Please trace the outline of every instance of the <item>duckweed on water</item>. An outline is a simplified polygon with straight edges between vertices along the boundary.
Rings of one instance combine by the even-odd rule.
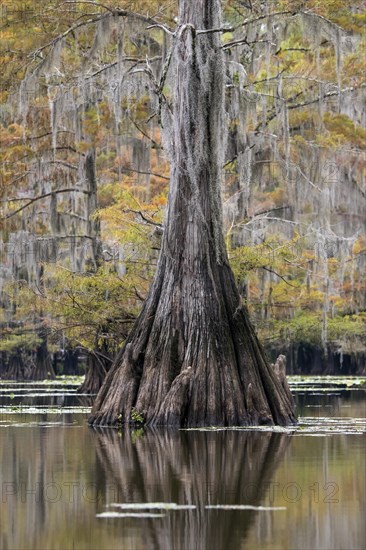
[[[337,389],[366,389],[366,377],[362,376],[328,376],[318,375],[312,376],[292,375],[287,377],[292,392],[303,391],[307,391],[328,392]]]
[[[276,426],[242,426],[226,428],[227,427],[211,427],[189,428],[183,429],[183,431],[228,431],[232,430],[239,431],[254,431],[267,432],[286,433],[290,435],[331,435],[344,434],[361,435],[366,433],[366,418],[356,418],[300,417],[298,425],[286,427]]]
[[[21,405],[16,407],[10,406],[4,406],[0,407],[0,413],[4,415],[13,414],[27,414],[31,415],[48,414],[56,414],[60,415],[65,414],[89,414],[91,410],[91,407],[51,407],[44,407],[22,406]]]
[[[324,418],[317,416],[315,417],[301,417],[297,426],[286,427],[272,426],[259,426],[224,428],[212,426],[200,428],[192,428],[188,430],[209,431],[236,430],[287,433],[292,435],[311,436],[327,436],[335,434],[352,434],[357,435],[366,433],[366,420],[361,418]],[[49,380],[33,382],[17,382],[0,380],[0,395],[12,399],[19,397],[46,397],[75,396],[77,389],[83,381],[83,376],[61,376],[54,380]],[[366,377],[353,376],[349,377],[335,376],[296,376],[288,376],[291,391],[300,394],[319,396],[330,395],[334,396],[342,395],[338,392],[348,390],[366,390]],[[86,415],[90,413],[92,407],[80,406],[32,406],[19,404],[15,406],[7,405],[0,407],[0,412],[4,415],[15,415],[19,414],[34,415],[46,414],[51,415],[63,415],[71,414]],[[309,409],[314,408],[314,413],[322,407],[317,403],[305,405]],[[46,426],[66,425],[61,422],[48,422]],[[10,421],[0,421],[0,427],[5,427]],[[32,426],[34,423],[18,423],[19,426]],[[138,436],[142,435],[138,431]]]

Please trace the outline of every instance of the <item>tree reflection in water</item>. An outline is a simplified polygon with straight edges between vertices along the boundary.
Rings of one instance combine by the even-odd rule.
[[[161,511],[167,515],[162,519],[147,520],[143,522],[142,540],[146,548],[173,549],[236,548],[243,541],[258,512],[254,510],[242,511],[207,509],[205,505],[246,505],[259,506],[268,492],[273,474],[291,440],[291,435],[275,433],[233,430],[223,431],[149,431],[144,434],[126,431],[119,433],[109,429],[105,430],[95,429],[98,442],[96,446],[100,467],[104,470],[107,490],[106,503],[134,503],[148,503],[159,502],[195,505],[197,509],[177,511]],[[110,520],[112,529],[123,519]],[[108,511],[126,511],[108,507]],[[160,510],[147,510],[154,513]]]

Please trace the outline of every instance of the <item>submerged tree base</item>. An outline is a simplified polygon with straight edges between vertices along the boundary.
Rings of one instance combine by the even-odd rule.
[[[142,312],[122,351],[108,375],[95,402],[89,422],[94,425],[113,426],[136,423],[136,414],[145,424],[182,427],[217,426],[237,426],[269,424],[287,425],[296,423],[292,398],[285,386],[287,380],[278,376],[274,368],[269,365],[251,324],[245,307],[241,304],[230,266],[212,263],[210,276],[203,285],[202,277],[208,277],[201,272],[195,277],[183,276],[180,267],[167,258],[162,257],[158,269],[158,273]],[[202,297],[202,288],[209,290]]]

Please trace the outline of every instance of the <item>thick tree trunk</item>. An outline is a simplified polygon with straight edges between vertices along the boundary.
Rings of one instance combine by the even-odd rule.
[[[198,33],[197,30],[217,28],[221,25],[220,0],[180,0],[180,23],[175,39],[175,54],[176,62],[171,184],[162,248],[154,281],[142,311],[122,351],[108,374],[95,402],[90,419],[91,424],[113,425],[132,422],[131,411],[136,410],[149,425],[196,426],[211,425],[230,426],[264,423],[285,425],[296,421],[292,405],[274,371],[268,364],[248,318],[247,310],[242,304],[228,260],[223,235],[221,196],[221,170],[225,145],[224,79],[225,75],[219,33]]]

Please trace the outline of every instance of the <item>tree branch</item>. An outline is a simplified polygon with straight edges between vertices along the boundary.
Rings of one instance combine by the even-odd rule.
[[[157,142],[150,136],[138,125],[136,121],[131,118],[133,117],[129,117],[130,122],[131,121],[138,131],[142,133],[144,137],[145,137],[157,148],[161,149],[162,147],[162,145]],[[156,175],[158,174],[154,174],[152,175]],[[163,177],[164,179],[164,176],[160,176]]]
[[[114,8],[111,8],[105,5],[95,1],[89,0],[82,0],[78,1],[72,0],[67,0],[63,2],[59,5],[61,6],[64,4],[70,4],[74,5],[79,4],[85,4],[92,5],[95,7],[103,8],[104,9],[112,14],[115,12]]]
[[[162,25],[152,17],[147,16],[124,9],[110,7],[104,4],[91,0],[66,0],[62,3],[75,5],[78,4],[86,4],[101,8],[109,12],[110,15],[116,16],[129,17],[137,19],[150,24],[152,26],[159,26],[164,27],[164,30],[172,34],[172,30],[168,27]]]
[[[225,33],[228,32],[232,33],[241,28],[245,26],[250,25],[271,17],[275,17],[279,16],[288,15],[296,16],[300,12],[295,12],[292,10],[285,10],[283,11],[275,12],[268,14],[262,15],[255,18],[247,19],[241,23],[235,26],[227,27],[221,27],[217,28],[200,30],[196,30],[196,34],[198,35],[221,32]]]
[[[130,172],[132,172],[144,175],[149,175],[161,178],[167,181],[170,181],[170,178],[158,173],[153,172],[149,171],[141,171],[136,169],[130,168],[127,168],[120,170],[125,173]]]
[[[87,75],[87,79],[93,78],[94,77],[111,68],[118,66],[119,62],[119,61],[116,61],[105,66],[88,76]],[[120,61],[132,62],[133,62],[137,65],[138,64],[144,64],[146,63],[146,59],[142,59],[134,57],[130,57],[126,56]],[[149,60],[150,63],[161,60],[161,56],[155,56]]]
[[[156,227],[162,228],[163,227],[162,224],[152,221],[154,220],[149,219],[140,211],[129,208],[128,209],[124,209],[124,212],[127,213],[132,213],[140,215],[141,218],[147,223],[155,226]]]
[[[366,82],[358,86],[354,86],[346,88],[339,90],[339,89],[325,93],[324,95],[299,103],[290,105],[287,105],[287,109],[291,110],[304,107],[313,104],[317,103],[325,98],[337,96],[343,94],[349,93],[366,87]],[[260,130],[269,124],[273,119],[277,117],[278,114],[274,109],[271,114],[267,118],[265,122],[261,122],[255,129],[255,131]],[[300,92],[287,101],[291,101],[306,91]],[[286,102],[285,98],[279,98],[282,99]]]
[[[0,219],[2,221],[10,218],[14,216],[34,203],[38,201],[56,194],[75,192],[89,194],[89,191],[74,188],[65,189],[57,190],[52,192],[46,193],[37,197],[32,198],[28,197],[23,197],[15,199],[8,199],[1,202],[13,202],[17,201],[28,200],[28,203],[19,208],[13,212],[1,218]]]
[[[272,45],[273,46],[277,45],[276,44],[267,40],[259,40],[249,41],[245,38],[242,39],[226,43],[222,46],[221,47],[224,51],[233,47],[239,46],[244,44],[250,46],[254,44],[263,43],[268,43]]]
[[[54,160],[50,161],[47,161],[44,163],[49,164],[58,164],[70,169],[76,170],[79,168],[75,165],[73,165],[65,161],[59,160]]]
[[[174,34],[173,32],[164,25],[156,23],[156,24],[151,25],[146,28],[148,30],[155,28],[158,28],[162,30],[171,36],[175,35]]]
[[[61,40],[66,37],[80,27],[96,23],[104,18],[114,16],[136,19],[151,25],[160,24],[154,19],[137,13],[122,9],[117,8],[117,9],[106,6],[90,0],[70,0],[63,3],[74,4],[90,4],[104,9],[108,11],[108,13],[101,14],[100,16],[76,23],[61,34],[46,44],[37,49],[27,57],[33,58],[37,57],[44,49],[54,45]],[[173,32],[167,26],[166,31]]]
[[[262,269],[266,270],[266,271],[274,274],[281,279],[288,285],[294,288],[298,288],[298,286],[292,284],[284,277],[272,269],[265,266],[261,266],[262,268]]]
[[[35,58],[45,49],[49,47],[54,45],[61,40],[66,37],[77,29],[83,26],[95,23],[106,17],[110,16],[105,14],[104,14],[100,16],[92,19],[88,19],[87,21],[83,21],[71,26],[63,33],[50,41],[46,44],[37,49],[31,54],[28,55],[29,58]]]

